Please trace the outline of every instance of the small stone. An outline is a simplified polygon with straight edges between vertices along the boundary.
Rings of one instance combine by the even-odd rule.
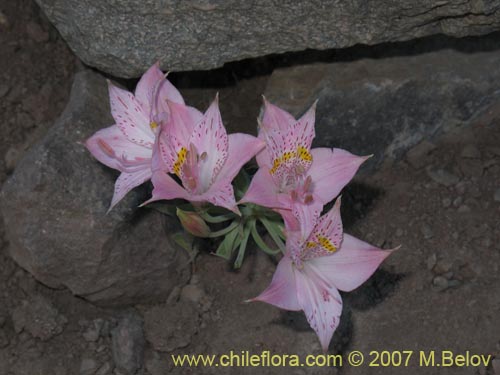
[[[460,169],[464,176],[471,177],[478,177],[482,176],[483,172],[483,163],[478,159],[459,159],[458,162]]]
[[[458,183],[459,181],[459,177],[455,175],[450,172],[443,169],[435,169],[429,166],[426,170],[428,176],[435,182],[441,185],[448,187],[452,186]]]
[[[0,98],[2,98],[9,92],[10,88],[5,84],[0,84]]]
[[[102,328],[104,324],[104,320],[102,319],[96,319],[92,321],[91,325],[83,334],[84,339],[89,342],[95,342],[99,339],[101,331]]]
[[[500,358],[497,358],[492,361],[492,367],[495,375],[500,375]]]
[[[437,258],[436,254],[432,254],[427,260],[427,269],[432,270],[436,264]]]
[[[469,145],[465,145],[461,152],[460,156],[463,158],[480,159],[481,157],[481,153],[478,148],[475,145],[471,144],[467,144]]]
[[[458,197],[453,200],[453,205],[454,207],[458,207],[462,204],[463,200],[463,198],[462,197]]]
[[[437,291],[442,291],[448,288],[448,281],[445,277],[441,276],[437,276],[433,278],[433,285]]]
[[[34,337],[41,339],[42,341],[46,341],[59,334],[62,333],[65,324],[67,323],[67,319],[62,315],[58,311],[51,302],[41,295],[36,295],[31,297],[27,300],[23,301],[21,306],[17,307],[13,312],[12,317],[15,331],[19,333],[24,330],[28,332]]]
[[[108,375],[112,370],[112,366],[110,362],[107,362],[103,364],[95,374],[96,375]]]
[[[444,198],[443,197],[442,204],[444,208],[448,208],[451,204],[452,203],[451,199],[447,197],[448,198]]]
[[[396,233],[395,233],[397,237],[402,237],[404,235],[404,231],[400,228],[397,228]]]
[[[494,196],[494,201],[499,202],[500,202],[500,188],[499,188],[495,191]]]
[[[492,244],[492,241],[490,237],[484,237],[481,241],[481,245],[485,247],[485,248],[489,248]]]
[[[39,24],[32,21],[29,21],[26,27],[26,31],[29,37],[36,42],[39,43],[47,42],[49,39],[49,33],[42,28]]]
[[[455,185],[455,189],[458,194],[461,195],[465,194],[466,190],[466,185],[465,181],[461,181]]]
[[[427,155],[431,153],[436,147],[436,146],[429,141],[425,140],[421,142],[407,153],[406,157],[409,163],[413,168],[418,169],[423,167],[426,163],[426,159]]]
[[[433,268],[433,272],[438,275],[440,275],[444,274],[448,272],[452,269],[453,265],[453,263],[447,260],[441,260],[437,262]]]
[[[166,304],[173,304],[177,302],[180,297],[181,292],[181,288],[179,286],[175,286],[172,290],[167,298]]]
[[[0,315],[0,328],[1,328],[5,325],[6,319],[5,317]]]
[[[85,358],[81,360],[80,371],[80,375],[94,375],[96,370],[97,370],[98,366],[97,362],[93,359],[89,358]]]
[[[472,210],[471,209],[468,205],[463,204],[465,205],[461,205],[457,210],[458,213],[468,213]]]
[[[15,147],[16,146],[11,146],[5,154],[4,159],[6,171],[7,173],[11,173],[14,170],[21,155],[19,148]]]
[[[0,28],[4,29],[8,29],[10,27],[10,23],[9,23],[8,19],[4,13],[0,11]]]
[[[4,330],[2,329],[0,329],[0,349],[7,347],[9,344],[10,343],[8,338]]]
[[[204,291],[197,285],[193,285],[189,284],[182,288],[181,296],[181,300],[184,301],[188,301],[193,303],[198,304],[203,297],[204,295]]]
[[[423,235],[425,239],[431,239],[434,235],[432,228],[427,224],[423,224],[421,227],[421,232]]]
[[[448,287],[452,288],[456,288],[462,285],[462,282],[458,280],[454,279],[453,280],[449,280],[448,283]]]
[[[113,329],[111,333],[112,339],[112,349],[113,359],[117,369],[123,373],[132,375],[135,374],[138,369],[142,367],[143,361],[144,346],[145,344],[142,319],[135,313],[129,313],[120,320],[117,327]]]

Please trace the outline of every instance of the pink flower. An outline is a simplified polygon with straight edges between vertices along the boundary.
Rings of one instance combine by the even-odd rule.
[[[309,323],[318,336],[324,351],[327,350],[333,334],[339,323],[342,309],[342,301],[339,291],[351,291],[358,287],[370,277],[380,264],[393,251],[384,251],[342,232],[342,224],[340,216],[340,198],[328,213],[321,217],[315,212],[309,211],[305,205],[298,205],[296,213],[301,227],[301,231],[289,232],[287,236],[287,252],[279,263],[269,287],[251,301],[262,301],[283,309],[295,311],[303,310]]]
[[[318,148],[311,149],[311,144],[315,134],[314,126],[315,120],[315,104],[297,121],[289,113],[264,100],[265,108],[259,133],[259,137],[265,140],[267,147],[256,156],[260,168],[254,176],[247,192],[241,201],[254,203],[270,208],[276,209],[283,214],[286,221],[290,220],[292,207],[297,204],[311,205],[315,210],[319,210],[339,194],[342,189],[352,178],[360,166],[367,158],[356,156],[342,149]]]
[[[110,208],[114,207],[130,190],[151,178],[151,161],[156,135],[160,120],[164,118],[168,112],[166,100],[184,104],[184,100],[179,92],[164,76],[156,63],[142,76],[135,90],[135,95],[109,83],[109,90],[112,115],[116,123],[110,127],[100,130],[86,141],[86,145],[89,151],[102,163],[121,172],[115,184],[115,189]]]
[[[223,125],[218,105],[217,97],[203,116],[193,116],[189,107],[175,102],[168,102],[170,113],[169,119],[162,128],[157,147],[158,156],[152,179],[154,187],[152,198],[147,203],[158,200],[180,198],[193,202],[209,202],[217,206],[221,206],[238,213],[231,182],[245,163],[264,147],[264,143],[257,138],[246,134],[238,133],[228,135]],[[168,173],[175,175],[181,182],[182,186],[173,179]]]

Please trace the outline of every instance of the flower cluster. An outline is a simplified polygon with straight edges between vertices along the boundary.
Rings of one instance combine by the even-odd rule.
[[[287,310],[303,310],[310,325],[316,332],[325,351],[339,322],[343,303],[339,291],[351,291],[368,279],[391,251],[384,251],[344,233],[340,213],[340,192],[353,177],[367,157],[359,157],[341,149],[311,148],[315,133],[315,104],[298,120],[288,113],[264,99],[264,112],[260,122],[258,138],[240,133],[228,135],[223,125],[216,97],[205,113],[186,105],[180,93],[166,78],[156,64],[143,75],[133,94],[109,83],[111,111],[116,124],[99,131],[86,141],[87,148],[102,163],[121,172],[116,182],[110,209],[116,205],[130,190],[151,179],[154,189],[147,203],[163,200],[181,199],[190,203],[175,208],[181,223],[188,232],[199,237],[223,237],[215,253],[228,259],[235,256],[235,267],[241,266],[249,239],[253,238],[256,245],[268,254],[284,253],[268,288],[250,301],[262,301]],[[242,167],[255,156],[259,167],[251,180]],[[265,229],[277,246],[277,250],[270,248],[260,236]],[[324,206],[336,198],[333,208],[321,216]],[[215,231],[210,228],[228,221],[232,223]]]

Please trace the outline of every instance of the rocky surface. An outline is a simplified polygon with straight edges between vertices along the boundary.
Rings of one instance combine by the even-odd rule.
[[[177,229],[160,215],[147,209],[136,209],[145,195],[137,188],[117,208],[106,214],[112,194],[116,174],[93,159],[83,145],[84,140],[98,129],[111,124],[105,79],[95,73],[86,71],[77,74],[68,106],[61,117],[41,142],[31,149],[18,165],[15,171],[3,188],[1,203],[12,257],[39,280],[53,288],[68,287],[73,293],[103,304],[120,304],[157,299],[168,294],[174,286],[182,284],[187,280],[189,272],[187,255],[184,251],[175,247],[167,235]]]
[[[419,155],[429,153],[434,147],[428,140],[439,134],[471,123],[485,121],[498,111],[500,72],[500,55],[499,51],[468,53],[471,43],[465,42],[460,45],[464,51],[450,50],[429,51],[418,55],[394,56],[388,53],[380,57],[364,58],[354,61],[304,65],[274,70],[264,93],[268,100],[281,106],[297,116],[301,114],[318,98],[315,146],[334,146],[344,148],[361,155],[374,154],[374,158],[368,164],[373,168],[380,164],[384,157],[399,158],[413,146],[423,141],[409,161],[414,164]],[[432,172],[430,172],[445,185],[457,183],[456,177],[446,172]],[[477,161],[466,160],[473,170]]]
[[[178,71],[208,69],[222,66],[226,62],[271,54],[309,49],[320,49],[341,48],[361,44],[373,45],[378,43],[400,41],[439,33],[459,37],[484,34],[498,30],[500,26],[499,0],[477,1],[448,1],[444,2],[408,0],[402,2],[393,0],[344,2],[339,0],[273,2],[265,1],[242,2],[234,0],[218,1],[207,0],[185,1],[136,0],[116,1],[84,0],[36,0],[77,55],[87,64],[119,77],[139,77],[155,60],[160,60],[164,69]],[[42,39],[43,35],[37,34],[37,38]]]

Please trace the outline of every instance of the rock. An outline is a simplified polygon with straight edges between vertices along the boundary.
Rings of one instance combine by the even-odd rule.
[[[193,335],[198,332],[199,318],[199,314],[193,303],[184,303],[181,301],[176,304],[155,306],[145,312],[144,316],[145,322],[145,333],[148,341],[156,351],[168,352],[185,347],[190,344]]]
[[[428,270],[432,270],[436,264],[437,260],[437,258],[436,254],[432,254],[427,260],[427,268]]]
[[[461,157],[463,158],[480,159],[481,157],[481,153],[477,147],[475,145],[471,144],[466,144],[468,145],[465,145],[461,152]]]
[[[104,324],[104,320],[102,319],[95,319],[88,328],[83,334],[84,339],[89,342],[95,342],[99,339],[101,330]]]
[[[5,325],[6,319],[4,316],[0,315],[0,328],[1,328]]]
[[[194,285],[190,284],[182,288],[181,294],[180,296],[182,301],[188,301],[193,303],[196,304],[200,303],[201,299],[203,298],[205,294],[202,288],[198,285]]]
[[[463,158],[459,160],[458,164],[461,171],[464,176],[469,177],[478,177],[482,176],[483,172],[483,164],[480,159]]]
[[[433,278],[433,286],[434,286],[436,291],[442,291],[448,288],[448,281],[445,277],[441,276],[437,276]]]
[[[38,23],[31,21],[29,21],[26,26],[26,31],[29,37],[36,42],[39,43],[47,42],[49,39],[49,33],[42,28]]]
[[[471,208],[468,205],[464,204],[459,207],[458,206],[457,212],[460,213],[467,213],[471,212]]]
[[[0,28],[4,30],[8,29],[10,27],[10,23],[7,17],[4,13],[0,11]]]
[[[492,361],[492,367],[495,375],[500,375],[500,358],[497,358]]]
[[[426,156],[433,151],[436,147],[434,144],[426,140],[424,140],[409,151],[406,156],[409,163],[416,169],[424,167],[426,163]]]
[[[450,207],[451,203],[452,203],[451,199],[447,197],[448,198],[443,198],[442,203],[443,207],[446,208]]]
[[[495,191],[494,196],[494,201],[499,202],[500,202],[500,188],[499,188]]]
[[[136,373],[138,369],[142,368],[143,364],[144,347],[145,343],[143,329],[143,320],[135,313],[127,313],[119,322],[117,326],[111,331],[112,341],[112,350],[113,358],[116,368],[123,373],[132,375]]]
[[[125,77],[138,77],[155,61],[159,60],[164,63],[164,70],[189,70],[210,69],[222,66],[225,62],[290,51],[317,50],[348,47],[358,44],[372,45],[377,43],[402,41],[440,33],[457,37],[485,34],[498,30],[500,26],[500,16],[496,10],[499,4],[495,1],[480,1],[448,2],[437,5],[431,1],[422,2],[415,0],[400,2],[389,1],[360,3],[325,0],[314,2],[252,2],[201,0],[181,2],[128,0],[119,3],[91,0],[37,0],[38,4],[79,58],[87,64],[116,76]]]
[[[107,215],[117,173],[97,162],[83,146],[83,141],[97,130],[111,124],[106,80],[94,72],[84,71],[76,75],[69,104],[60,118],[41,142],[31,148],[19,162],[13,174],[3,186],[0,203],[10,244],[9,253],[24,268],[34,275],[36,279],[53,288],[67,287],[75,294],[97,303],[109,305],[136,303],[142,301],[164,300],[176,285],[184,285],[189,278],[188,256],[185,251],[176,247],[169,235],[178,230],[174,223],[152,210],[136,208],[147,196],[142,189],[136,189]]]
[[[96,370],[98,369],[98,363],[93,359],[89,358],[85,358],[81,360],[80,371],[80,375],[94,375]]]
[[[96,375],[107,375],[111,373],[112,367],[111,363],[109,362],[107,362],[103,364],[95,374]]]
[[[427,224],[423,224],[421,227],[421,232],[425,239],[431,239],[434,235],[432,228]]]
[[[8,346],[10,342],[5,331],[6,330],[4,330],[0,328],[0,349],[2,349]]]
[[[41,295],[35,295],[26,300],[23,301],[21,306],[17,307],[13,312],[12,317],[15,331],[19,333],[24,330],[28,332],[34,337],[41,339],[42,341],[46,341],[57,335],[62,333],[67,320],[56,308],[51,302]]]
[[[14,169],[21,155],[21,153],[19,147],[11,146],[7,151],[4,157],[6,171],[7,173],[11,173]]]
[[[459,179],[459,177],[446,170],[442,169],[437,169],[430,167],[426,169],[427,175],[435,182],[441,185],[448,187],[452,186],[458,183]]]
[[[315,146],[341,147],[360,155],[374,154],[374,158],[365,163],[369,168],[381,165],[383,158],[398,159],[417,144],[437,134],[474,123],[477,117],[499,102],[500,95],[494,82],[500,82],[500,52],[480,52],[472,54],[449,50],[442,50],[407,56],[394,56],[387,52],[388,57],[372,58],[361,58],[354,61],[301,65],[273,70],[264,94],[267,99],[297,116],[302,115],[317,98]],[[415,167],[420,168],[424,154],[433,147],[424,143],[420,150],[414,151],[417,155],[408,155]]]
[[[2,83],[1,85],[0,83],[0,98],[2,98],[9,92],[10,88],[6,84]]]

